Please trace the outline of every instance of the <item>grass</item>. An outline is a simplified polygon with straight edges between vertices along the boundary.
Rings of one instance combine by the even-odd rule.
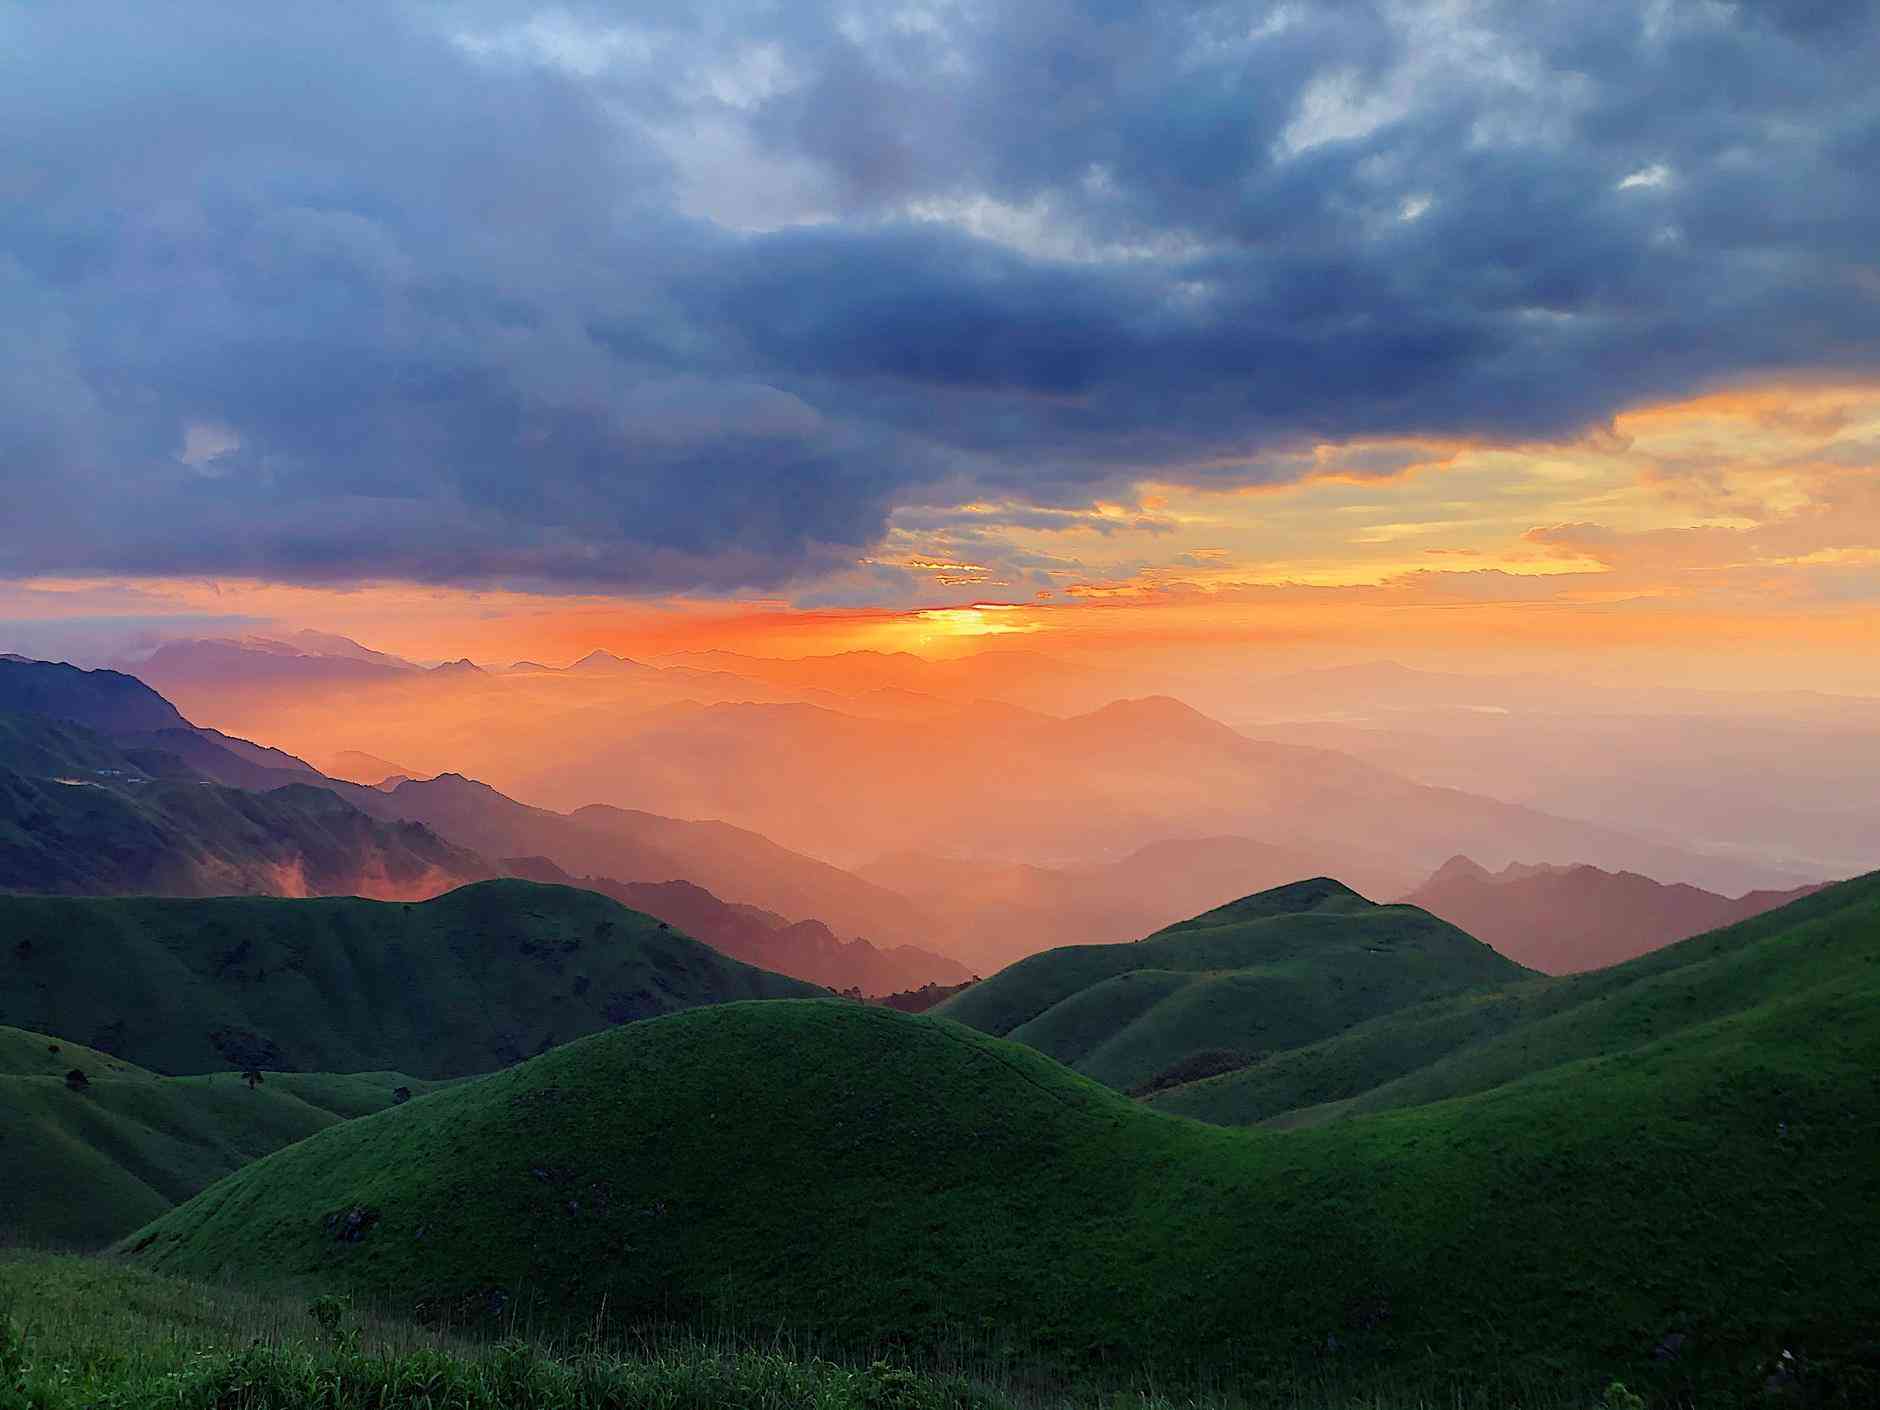
[[[616,1023],[723,1000],[820,994],[817,988],[733,960],[588,890],[506,880],[475,884],[423,903],[241,897],[199,899],[0,897],[0,1023],[71,1037],[130,1062],[175,1075],[249,1068],[314,1072],[401,1071],[435,1079],[484,1072]]]
[[[1880,872],[1832,888],[1745,922],[1675,944],[1606,970],[1560,978],[1544,978],[1432,1000],[1381,1016],[1316,1043],[1273,1055],[1240,1070],[1169,1088],[1148,1098],[1159,1109],[1221,1124],[1247,1124],[1275,1119],[1293,1126],[1470,1095],[1566,1064],[1639,1047],[1693,1027],[1753,1011],[1775,1000],[1812,996],[1827,1005],[1870,984],[1880,956]]]
[[[440,1085],[392,1072],[351,1074],[273,1073],[251,1088],[236,1071],[172,1079],[100,1052],[40,1034],[0,1027],[0,1154],[9,1176],[0,1186],[0,1231],[10,1238],[59,1247],[103,1247],[252,1160],[335,1123],[394,1105],[397,1088],[418,1096]],[[74,1068],[86,1075],[85,1086],[75,1091],[65,1080]]]
[[[156,1275],[100,1260],[0,1252],[0,1410],[605,1410],[1172,1410],[1530,1410],[1617,1410],[1624,1400],[1583,1393],[1559,1381],[1502,1382],[1490,1389],[1352,1380],[1324,1369],[1247,1384],[1175,1388],[1125,1376],[1064,1381],[955,1347],[935,1360],[910,1362],[886,1346],[855,1356],[798,1337],[611,1327],[603,1320],[559,1341],[528,1338],[513,1324],[496,1338],[470,1339],[384,1318],[343,1300],[302,1298]]]
[[[1852,1366],[1880,1317],[1869,1252],[1880,1240],[1880,945],[1869,878],[1801,904],[1789,967],[1763,973],[1760,1002],[1450,1099],[1289,1132],[1215,1128],[1151,1111],[1031,1050],[946,1021],[827,1001],[724,1005],[634,1024],[311,1138],[241,1170],[124,1243],[135,1262],[188,1276],[220,1273],[346,1292],[407,1314],[471,1324],[519,1306],[545,1325],[578,1326],[603,1304],[617,1317],[785,1324],[849,1344],[982,1345],[998,1355],[1171,1374],[1204,1364],[1241,1378],[1317,1356],[1340,1366],[1591,1386],[1614,1374],[1665,1395],[1748,1393],[1785,1347],[1819,1366]],[[1806,984],[1815,951],[1806,937],[1838,900],[1856,941]],[[1675,1362],[1654,1362],[1652,1350],[1674,1331],[1689,1339]],[[1788,932],[1768,916],[1740,944]]]
[[[1031,956],[951,998],[933,1011],[989,1033],[1019,1040],[1118,1090],[1150,1090],[1181,1079],[1200,1061],[1238,1053],[1243,1066],[1266,1055],[1310,1044],[1373,1017],[1473,986],[1509,983],[1530,973],[1445,922],[1411,906],[1376,906],[1333,880],[1321,878],[1259,893],[1131,944],[1064,947]]]

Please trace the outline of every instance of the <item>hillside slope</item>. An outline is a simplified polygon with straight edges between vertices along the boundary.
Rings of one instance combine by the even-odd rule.
[[[1829,887],[1751,920],[1678,943],[1608,969],[1560,978],[1538,978],[1411,1006],[1231,1073],[1174,1087],[1150,1098],[1159,1109],[1221,1124],[1241,1124],[1281,1118],[1290,1123],[1313,1122],[1477,1093],[1560,1067],[1670,1039],[1687,1030],[1738,1019],[1771,1003],[1820,994],[1824,1003],[1871,982],[1880,963],[1880,872]]]
[[[199,900],[0,897],[0,1020],[35,1031],[77,1035],[118,1057],[169,1073],[201,1073],[230,1067],[319,1071],[396,1070],[436,1078],[486,1071],[610,1025],[701,1004],[821,993],[816,987],[742,964],[591,891],[504,879],[465,887],[421,904],[237,896]]]
[[[10,654],[0,657],[0,713],[30,713],[67,721],[104,735],[161,731],[190,727],[173,705],[136,677],[109,670],[84,670],[66,663],[52,663]]]
[[[1632,1375],[1670,1329],[1727,1372],[1789,1345],[1816,1354],[1868,1334],[1880,1303],[1865,1251],[1880,1237],[1880,1096],[1872,1084],[1880,1011],[1871,971],[1860,989],[1791,1000],[1466,1100],[1291,1133],[1219,1130],[1153,1113],[1028,1049],[937,1019],[836,1002],[729,1005],[632,1025],[317,1136],[243,1169],[123,1244],[135,1260],[165,1271],[293,1278],[447,1316],[522,1315],[547,1323],[584,1324],[605,1301],[610,1317],[700,1315],[906,1343],[975,1340],[1121,1364],[1267,1366],[1312,1353],[1445,1365]]]
[[[1453,858],[1403,900],[1450,921],[1522,963],[1549,974],[1573,973],[1605,967],[1688,937],[1748,919],[1820,889],[1812,886],[1785,891],[1752,891],[1734,899],[1685,884],[1666,884],[1633,872],[1610,872],[1591,866],[1511,865],[1494,874],[1463,857]]]
[[[384,821],[368,816],[322,787],[297,782],[262,793],[210,783],[172,753],[148,749],[126,749],[78,725],[26,714],[0,716],[0,889],[63,894],[155,894],[195,896],[248,892],[282,895],[357,894],[390,898],[421,898],[495,873],[486,861],[417,824]]]
[[[1377,906],[1334,880],[1320,878],[1259,892],[1130,944],[1065,947],[1030,956],[948,1000],[934,1012],[989,1033],[1026,1043],[1111,1086],[1129,1090],[1166,1085],[1200,1073],[1246,1066],[1273,1052],[1301,1046],[1377,1015],[1472,986],[1507,982],[1527,972],[1450,925],[1409,906]]]
[[[252,1160],[344,1119],[394,1106],[398,1088],[418,1096],[438,1085],[396,1073],[328,1074],[269,1074],[252,1089],[237,1071],[182,1078],[167,1078],[98,1051],[39,1033],[0,1027],[0,1151],[8,1176],[0,1185],[0,1239],[34,1245],[97,1247],[114,1240]],[[75,1070],[85,1075],[85,1084],[75,1087],[66,1079]]]

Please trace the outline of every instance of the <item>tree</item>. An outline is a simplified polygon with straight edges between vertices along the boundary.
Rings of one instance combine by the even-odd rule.
[[[86,1075],[83,1070],[75,1067],[67,1072],[64,1079],[68,1089],[76,1092],[87,1089],[90,1084]]]
[[[402,1104],[410,1099],[412,1094],[408,1086],[401,1086],[395,1088],[392,1095],[394,1104]]]
[[[252,1091],[255,1087],[263,1081],[262,1075],[258,1070],[251,1068],[243,1073],[243,1079]]]

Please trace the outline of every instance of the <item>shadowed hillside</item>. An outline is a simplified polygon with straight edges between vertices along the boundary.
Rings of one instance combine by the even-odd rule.
[[[31,713],[69,721],[101,734],[141,733],[190,728],[188,723],[168,701],[137,678],[110,670],[86,670],[64,663],[52,663],[11,654],[0,656],[0,713]]]
[[[118,1057],[168,1073],[198,1073],[230,1067],[338,1071],[393,1069],[436,1078],[486,1071],[610,1025],[701,1004],[820,993],[816,987],[740,963],[591,891],[504,879],[466,887],[421,904],[241,897],[189,900],[0,897],[0,1020],[36,1031],[74,1035]]]
[[[0,889],[68,894],[147,894],[193,896],[244,893],[287,895],[349,894],[416,899],[495,874],[482,857],[447,842],[422,825],[372,818],[322,787],[301,782],[258,793],[207,782],[190,766],[164,749],[123,748],[82,727],[37,715],[0,715]],[[209,750],[219,747],[185,731],[179,737]]]
[[[1246,1065],[1276,1051],[1301,1046],[1375,1016],[1460,989],[1519,978],[1527,972],[1452,926],[1410,906],[1377,906],[1335,881],[1323,877],[1251,895],[1131,944],[1066,947],[1030,956],[948,1000],[935,1011],[986,1032],[1027,1043],[1114,1088],[1151,1088]]]
[[[0,1027],[0,1144],[9,1174],[0,1184],[0,1238],[37,1245],[103,1246],[250,1161],[340,1121],[388,1107],[437,1086],[396,1072],[347,1074],[267,1073],[251,1086],[236,1070],[190,1077],[164,1077],[102,1052],[40,1033]]]

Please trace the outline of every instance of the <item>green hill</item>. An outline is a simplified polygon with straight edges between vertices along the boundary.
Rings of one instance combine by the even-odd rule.
[[[209,782],[171,753],[156,749],[121,747],[82,727],[35,714],[0,715],[0,890],[66,894],[159,894],[197,896],[235,893],[424,896],[495,873],[478,855],[444,841],[423,825],[372,818],[324,787],[300,783],[257,793]]]
[[[164,1271],[297,1279],[444,1316],[524,1308],[545,1323],[582,1323],[604,1302],[612,1316],[696,1314],[810,1328],[847,1338],[1010,1343],[1087,1364],[1269,1368],[1301,1355],[1445,1374],[1697,1378],[1750,1388],[1781,1347],[1834,1357],[1870,1336],[1880,1305],[1868,1255],[1880,1232],[1880,974],[1869,914],[1867,955],[1842,954],[1811,985],[1766,991],[1754,1006],[1461,1098],[1295,1131],[1229,1130],[1165,1116],[1074,1073],[1039,1053],[944,1020],[828,1001],[705,1008],[604,1033],[411,1104],[329,1130],[243,1169],[124,1243],[136,1260]],[[1659,1367],[1651,1353],[1673,1331],[1689,1338],[1675,1362]]]
[[[1411,906],[1377,906],[1334,880],[1320,878],[1257,893],[1130,944],[1063,947],[1030,956],[945,1002],[934,1011],[985,1032],[1021,1041],[1115,1088],[1150,1091],[1208,1072],[1244,1067],[1268,1055],[1310,1043],[1377,1015],[1475,986],[1506,983],[1530,973],[1454,927]]]
[[[271,1073],[252,1089],[236,1071],[184,1078],[167,1078],[101,1052],[39,1033],[0,1027],[0,1156],[8,1175],[0,1185],[0,1236],[37,1245],[103,1246],[249,1162],[339,1121],[392,1106],[399,1087],[414,1096],[438,1086],[396,1073],[327,1074]],[[85,1076],[79,1087],[66,1080],[74,1069]]]
[[[1857,983],[1880,959],[1880,872],[1831,887],[1751,920],[1660,949],[1609,969],[1560,978],[1541,978],[1437,999],[1387,1014],[1311,1045],[1276,1054],[1241,1070],[1172,1087],[1148,1097],[1160,1109],[1220,1124],[1243,1124],[1279,1118],[1296,1125],[1475,1093],[1567,1063],[1595,1059],[1755,1010],[1773,998]]]
[[[816,987],[731,960],[651,919],[587,890],[505,880],[473,884],[424,903],[258,897],[187,899],[0,897],[0,1021],[35,1031],[81,1036],[91,1047],[166,1073],[198,1073],[230,1068],[339,1072],[393,1070],[443,1078],[485,1071],[609,1025],[707,1003],[823,993]]]

